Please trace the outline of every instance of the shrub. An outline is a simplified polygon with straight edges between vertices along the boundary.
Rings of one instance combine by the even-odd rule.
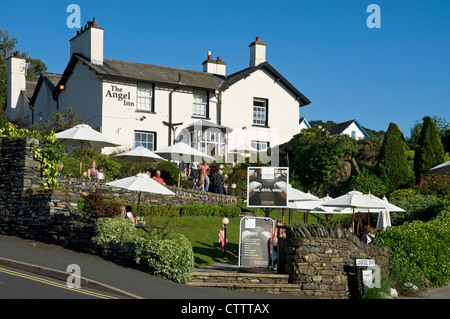
[[[433,195],[440,197],[443,197],[450,193],[450,174],[442,175],[431,175],[429,174],[424,176],[418,186],[420,194]]]
[[[99,244],[106,243],[113,241],[120,242],[134,242],[137,238],[136,230],[132,223],[130,219],[116,218],[99,218],[95,223],[94,232],[94,236],[91,241],[95,244]]]
[[[149,269],[151,273],[159,275],[171,280],[182,283],[188,281],[194,268],[194,257],[191,244],[184,235],[179,234],[167,235],[166,238],[162,240],[149,240],[141,237],[136,244],[136,262],[141,265]]]
[[[112,201],[100,191],[97,187],[95,190],[86,195],[82,194],[80,196],[84,201],[81,206],[83,211],[90,217],[111,217],[120,215],[120,205],[117,201]]]
[[[375,196],[380,197],[386,193],[387,189],[382,180],[365,168],[363,168],[360,173],[352,177],[350,184],[350,189],[355,189],[364,193],[370,193]]]
[[[113,243],[117,244],[124,249],[124,257],[127,261],[132,260],[146,270],[153,274],[162,276],[170,280],[182,283],[188,281],[194,268],[194,256],[191,244],[184,235],[178,234],[168,234],[160,238],[156,236],[151,236],[144,238],[137,235],[135,228],[132,224],[129,219],[113,218],[100,218],[95,222],[93,243],[101,246],[105,244]]]
[[[378,231],[374,243],[390,247],[391,267],[392,272],[398,283],[398,288],[402,289],[404,283],[410,282],[419,287],[435,287],[445,285],[450,281],[450,245],[448,245],[450,238],[450,196],[446,196],[445,207],[437,216],[428,222],[419,221],[409,222],[397,227],[388,227],[385,231]]]
[[[418,191],[414,188],[410,188],[406,189],[399,189],[394,191],[390,193],[389,198],[389,200],[401,200],[411,196],[414,196],[418,194]]]
[[[151,205],[151,211],[153,215],[158,217],[163,216],[171,217],[188,216],[209,216],[234,217],[238,217],[240,212],[240,208],[236,206],[230,206],[224,205],[221,203],[217,205],[208,205],[190,204],[184,205],[177,207],[169,206]]]
[[[410,196],[401,200],[390,200],[391,203],[404,209],[407,212],[396,213],[391,211],[391,221],[393,225],[399,225],[407,221],[412,222],[410,221],[418,220],[427,221],[436,216],[436,213],[440,211],[441,207],[441,201],[436,196],[430,195],[423,195],[419,194],[414,196]]]

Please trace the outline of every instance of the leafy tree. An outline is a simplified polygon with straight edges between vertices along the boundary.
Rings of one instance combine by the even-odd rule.
[[[420,181],[422,175],[429,173],[429,169],[440,164],[444,162],[444,150],[439,134],[433,121],[429,116],[423,117],[423,122],[418,141],[418,147],[415,153],[414,164],[414,173],[415,171],[416,182]]]
[[[447,128],[442,138],[442,142],[444,147],[444,151],[446,152],[450,152],[450,128]]]
[[[20,56],[26,59],[26,62],[30,64],[29,68],[27,69],[26,80],[30,82],[37,82],[38,80],[39,75],[43,72],[47,71],[47,69],[46,65],[42,60],[38,59],[31,58],[26,52],[23,52]]]
[[[347,155],[351,157],[357,152],[355,145],[355,141],[347,135],[328,136],[317,128],[312,128],[294,136],[289,142],[280,147],[280,150],[287,155],[292,173],[291,176],[297,176],[301,185],[314,191],[318,190],[321,185],[331,180],[333,173],[341,167],[341,159]]]
[[[352,177],[350,184],[349,190],[355,189],[356,190],[365,193],[370,193],[375,196],[380,197],[386,193],[387,189],[382,180],[373,173],[368,170],[367,168],[363,168],[360,173]]]
[[[7,97],[7,68],[6,63],[3,57],[4,56],[0,56],[0,109],[2,109]]]
[[[413,184],[414,180],[413,170],[409,163],[407,158],[405,140],[402,132],[395,123],[390,123],[382,144],[378,158],[378,163],[377,168],[380,178],[386,186],[389,193],[390,192],[399,188],[408,188]]]

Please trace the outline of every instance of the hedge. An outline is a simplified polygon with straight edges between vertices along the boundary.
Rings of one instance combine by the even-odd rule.
[[[216,216],[233,218],[234,217],[239,217],[240,212],[240,208],[236,206],[228,206],[220,204],[216,206],[212,205],[207,205],[190,204],[184,205],[178,207],[168,206],[152,205],[150,208],[154,216],[165,216],[169,217],[190,216]]]
[[[136,230],[129,219],[117,218],[100,218],[96,221],[94,235],[92,242],[97,245],[102,246],[112,243],[115,248],[118,242],[124,251],[125,256],[122,257],[127,261],[132,259],[138,265],[153,274],[163,276],[168,279],[173,281],[182,283],[188,281],[194,268],[194,256],[191,244],[183,234],[168,234],[164,239],[152,238],[144,238],[137,235]]]

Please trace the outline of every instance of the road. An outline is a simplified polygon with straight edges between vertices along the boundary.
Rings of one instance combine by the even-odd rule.
[[[69,288],[66,282],[47,278],[43,276],[23,271],[18,271],[10,267],[0,267],[0,299],[85,299],[114,299],[125,298],[122,296],[109,294],[91,289],[87,289],[82,287],[78,288]]]

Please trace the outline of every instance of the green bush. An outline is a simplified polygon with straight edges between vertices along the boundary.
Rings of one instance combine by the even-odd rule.
[[[122,244],[126,251],[126,260],[132,260],[146,270],[154,274],[160,275],[168,279],[178,282],[185,282],[190,279],[191,273],[194,268],[194,256],[191,244],[183,234],[169,234],[160,239],[155,236],[150,238],[144,238],[137,235],[136,230],[129,219],[115,218],[100,218],[95,222],[93,243],[101,246],[102,244],[113,242]]]
[[[388,227],[386,230],[377,232],[374,243],[387,246],[391,249],[390,254],[391,260],[390,267],[395,278],[398,283],[398,288],[402,289],[404,283],[410,282],[419,287],[434,287],[446,285],[450,280],[450,245],[447,244],[450,240],[450,196],[448,195],[444,201],[445,205],[444,209],[434,218],[428,222],[418,221],[409,222],[397,227]]]
[[[418,191],[414,188],[408,188],[406,189],[399,189],[394,191],[389,194],[389,200],[401,200],[411,196],[414,196],[418,194]]]
[[[161,275],[162,276],[173,281],[182,283],[188,281],[194,268],[194,257],[191,244],[184,235],[179,234],[167,235],[166,238],[161,240],[149,240],[141,237],[136,243],[136,262],[141,265],[148,268],[153,274]]]
[[[95,244],[99,244],[106,243],[113,241],[120,242],[133,242],[137,240],[138,235],[136,234],[136,230],[131,221],[131,219],[115,218],[100,218],[95,222],[94,232],[94,236],[91,241]]]
[[[151,205],[151,211],[154,217],[158,217],[165,216],[169,217],[190,216],[210,216],[233,217],[238,217],[240,212],[240,208],[236,206],[229,206],[225,205],[221,204],[215,205],[206,205],[190,204],[184,205],[177,207],[169,206]]]
[[[360,173],[352,177],[349,190],[355,189],[364,193],[370,193],[377,197],[381,197],[386,193],[387,189],[382,180],[376,176],[376,175],[365,168],[363,168]]]
[[[411,222],[417,220],[427,221],[434,217],[440,211],[442,203],[440,199],[433,195],[423,195],[419,194],[414,196],[410,196],[400,200],[391,200],[390,203],[402,208],[406,211],[404,212],[390,212],[392,225],[399,225],[407,221]]]

